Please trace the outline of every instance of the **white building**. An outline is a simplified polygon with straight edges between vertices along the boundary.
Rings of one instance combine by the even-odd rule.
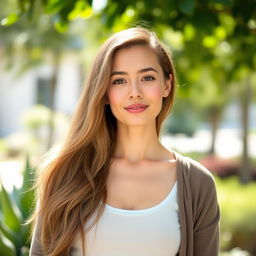
[[[4,68],[4,63],[0,62],[0,138],[18,131],[22,128],[21,117],[22,113],[26,110],[37,104],[42,104],[47,106],[49,98],[48,96],[50,92],[49,87],[49,81],[51,77],[52,69],[51,65],[46,65],[30,70],[22,75],[21,77],[15,78],[16,73],[15,68],[10,71]],[[55,96],[55,106],[56,110],[68,114],[72,113],[79,96],[81,85],[80,67],[76,55],[70,53],[65,55],[62,59],[58,74],[56,94]]]

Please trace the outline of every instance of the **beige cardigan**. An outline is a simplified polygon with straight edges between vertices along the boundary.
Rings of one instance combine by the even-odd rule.
[[[181,242],[178,256],[219,256],[219,228],[220,212],[217,197],[214,179],[210,172],[202,165],[198,162],[173,151],[177,162],[177,175],[178,195],[179,217],[181,232]],[[40,248],[40,244],[37,238],[40,231],[36,228],[34,232],[29,256],[42,256],[43,254]]]
[[[178,256],[219,256],[219,227],[220,213],[214,179],[210,172],[202,165],[196,161],[188,157],[185,157],[174,151],[175,156],[178,164],[177,174],[178,194],[179,216],[181,228],[181,244]]]

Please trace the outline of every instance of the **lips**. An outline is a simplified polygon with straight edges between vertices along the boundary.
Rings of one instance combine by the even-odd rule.
[[[125,107],[125,109],[139,109],[148,107],[148,105],[142,104],[131,104],[133,105],[129,105],[128,107]]]
[[[141,104],[132,104],[125,108],[128,112],[133,113],[140,113],[144,111],[145,111],[145,110],[148,106],[149,105]]]

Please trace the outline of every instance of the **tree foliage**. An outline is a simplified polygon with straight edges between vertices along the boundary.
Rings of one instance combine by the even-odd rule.
[[[83,20],[96,20],[100,22],[101,26],[100,30],[112,33],[137,24],[153,28],[164,42],[169,45],[175,54],[175,60],[178,73],[179,89],[179,96],[189,98],[190,103],[198,109],[204,109],[211,123],[213,131],[213,139],[224,108],[234,97],[238,98],[245,94],[245,90],[249,91],[256,86],[255,79],[256,61],[256,2],[252,0],[204,0],[179,0],[175,1],[163,0],[136,0],[132,1],[124,0],[108,0],[104,1],[78,0],[9,0],[10,5],[0,17],[2,26],[14,26],[21,21],[31,23],[35,28],[40,27],[42,22],[39,17],[46,15],[49,21],[49,27],[56,29],[54,39],[58,38],[57,32],[65,37],[73,28],[74,21]],[[65,40],[50,41],[49,34],[39,36],[48,48],[54,48],[54,41],[60,48]],[[108,33],[93,32],[98,41],[102,40]],[[248,131],[245,118],[243,124],[245,135]],[[93,31],[93,26],[88,25],[85,29]],[[241,104],[242,108],[248,108],[247,104]],[[90,38],[86,38],[86,42],[90,42]],[[251,100],[247,97],[243,102]],[[244,114],[249,109],[243,109]],[[34,38],[28,40],[33,42]],[[41,7],[38,13],[38,6]]]

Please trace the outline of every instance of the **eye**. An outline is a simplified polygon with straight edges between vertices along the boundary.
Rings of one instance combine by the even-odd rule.
[[[111,83],[114,84],[121,84],[125,83],[125,80],[123,79],[116,79]]]
[[[152,76],[149,75],[144,77],[143,76],[142,80],[148,81],[152,81],[156,79]]]

